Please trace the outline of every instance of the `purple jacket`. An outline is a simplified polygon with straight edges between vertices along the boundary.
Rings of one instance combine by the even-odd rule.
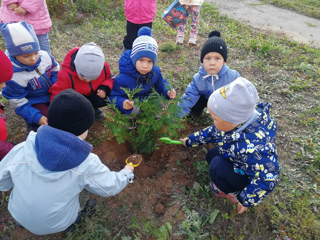
[[[125,0],[124,5],[125,15],[127,20],[135,24],[142,24],[146,23],[153,22],[156,13],[156,9],[157,1],[155,0]]]
[[[0,22],[13,22],[26,21],[27,23],[32,25],[37,35],[47,33],[51,28],[52,23],[50,17],[48,10],[47,5],[45,0],[1,0],[0,15]],[[8,6],[13,3],[16,3],[27,11],[26,15],[20,15],[13,12]]]

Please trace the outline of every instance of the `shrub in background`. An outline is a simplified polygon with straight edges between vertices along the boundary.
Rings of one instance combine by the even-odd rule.
[[[134,101],[135,108],[140,108],[141,112],[135,116],[133,114],[127,115],[123,114],[115,107],[115,103],[110,104],[112,111],[106,111],[107,118],[104,122],[104,126],[109,129],[118,142],[118,143],[129,142],[131,148],[134,153],[149,155],[157,148],[157,139],[163,136],[167,136],[174,138],[178,136],[178,130],[184,128],[184,126],[181,122],[181,118],[176,115],[178,111],[177,103],[179,98],[168,100],[163,96],[160,96],[153,88],[152,92],[148,98],[143,100],[133,99],[133,97],[137,92],[141,91],[141,88],[137,88],[131,91],[127,89],[123,89],[126,93],[129,100]]]

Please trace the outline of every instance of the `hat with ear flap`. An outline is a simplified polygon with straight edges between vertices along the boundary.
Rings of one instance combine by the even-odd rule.
[[[214,91],[211,95],[208,100],[208,106],[211,111],[224,121],[238,125],[246,122],[251,117],[254,112],[257,102],[259,98],[257,91],[255,87],[251,82],[244,78],[239,77],[231,83],[220,88]]]
[[[47,118],[48,118],[48,125],[55,128],[74,134],[74,135],[79,136],[91,127],[95,119],[95,115],[93,107],[90,101],[85,97],[81,94],[72,89],[66,89],[55,96],[49,106]]]
[[[2,35],[5,41],[6,47],[9,53],[9,55],[14,57],[20,55],[32,53],[40,50],[40,46],[36,35],[32,25],[28,24],[25,20],[21,22],[11,23],[0,23],[0,27]]]
[[[11,79],[13,75],[13,67],[11,62],[4,52],[1,49],[0,51],[0,83],[2,83],[11,80]]]
[[[158,46],[156,41],[152,36],[152,32],[150,28],[148,27],[141,27],[138,32],[138,36],[133,43],[133,45],[130,57],[132,62],[135,67],[136,65],[136,61],[143,57],[145,57],[150,58],[153,62],[153,64],[155,64],[157,57],[158,50]]]
[[[201,50],[201,54],[200,58],[201,62],[202,63],[205,56],[207,54],[210,52],[216,52],[221,54],[224,59],[225,63],[227,60],[228,54],[227,50],[227,46],[225,42],[222,38],[220,38],[221,35],[219,31],[211,31],[209,35],[209,39],[205,42]]]

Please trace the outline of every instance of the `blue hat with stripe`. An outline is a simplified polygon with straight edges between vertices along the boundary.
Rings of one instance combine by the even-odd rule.
[[[28,54],[40,50],[39,42],[35,33],[32,25],[27,24],[26,20],[21,22],[11,23],[1,23],[0,26],[2,35],[5,41],[6,47],[9,53],[9,55],[14,57],[19,55]]]
[[[148,27],[141,27],[138,32],[138,36],[133,43],[133,45],[130,57],[132,62],[135,67],[136,65],[136,61],[143,57],[145,57],[150,58],[153,62],[153,64],[155,64],[157,56],[158,50],[158,46],[156,41],[152,36],[152,32],[150,28]]]

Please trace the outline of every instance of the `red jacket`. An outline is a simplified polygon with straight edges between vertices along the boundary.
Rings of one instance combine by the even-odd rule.
[[[49,91],[51,94],[50,103],[54,96],[60,92],[66,89],[71,88],[82,95],[89,96],[96,93],[97,90],[100,89],[105,91],[107,96],[109,96],[113,85],[113,75],[109,68],[108,63],[104,62],[104,67],[100,75],[97,79],[90,82],[89,83],[81,80],[79,78],[75,68],[74,61],[76,55],[80,47],[77,47],[68,52],[62,64],[62,70],[59,71],[56,83],[51,87]]]

